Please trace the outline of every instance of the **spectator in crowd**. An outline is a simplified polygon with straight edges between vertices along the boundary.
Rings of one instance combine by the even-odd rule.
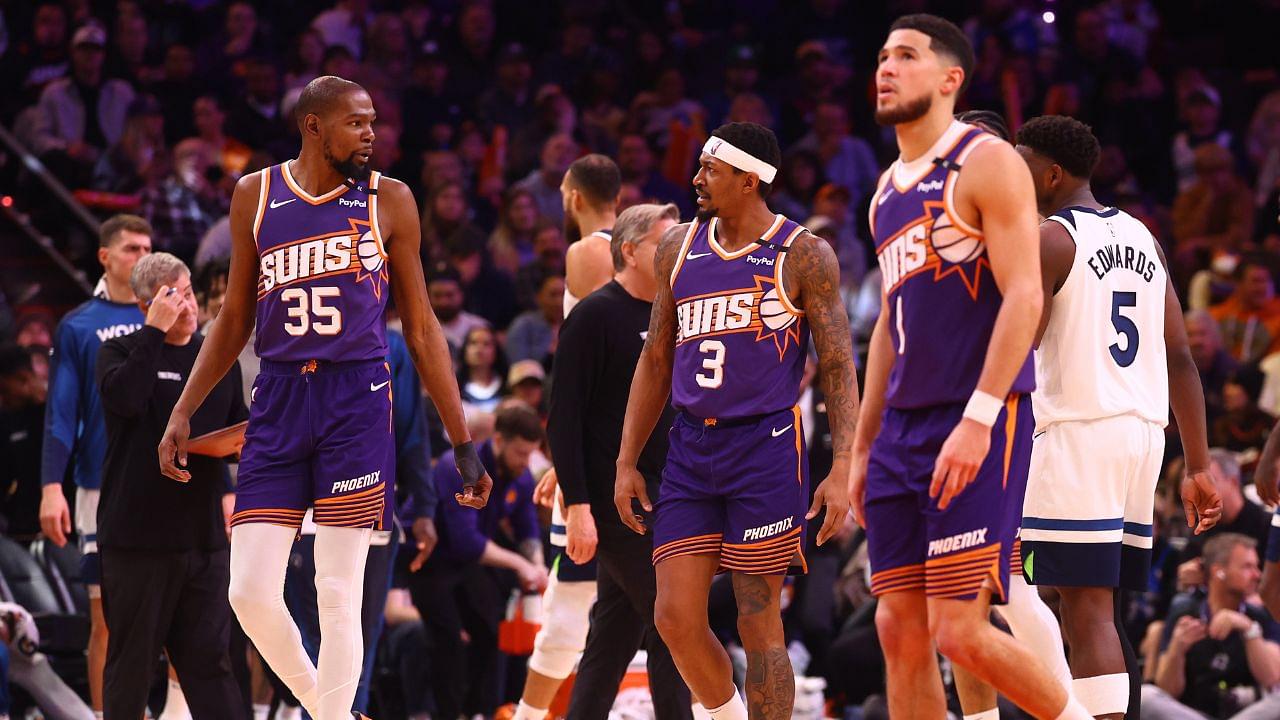
[[[515,188],[529,192],[533,198],[540,216],[547,218],[558,224],[564,221],[564,211],[560,188],[562,180],[570,165],[580,154],[580,149],[570,134],[559,133],[549,137],[542,146],[539,167],[513,186]]]
[[[52,347],[55,323],[53,318],[46,313],[38,312],[32,312],[23,315],[14,325],[14,341],[19,345],[25,348],[39,347],[48,348]]]
[[[393,12],[382,12],[374,16],[367,32],[370,43],[365,54],[359,75],[359,81],[369,92],[390,97],[399,97],[407,83],[411,69],[411,59],[408,32],[404,22],[398,14]]]
[[[546,408],[544,402],[546,374],[542,364],[536,360],[518,360],[511,365],[507,378],[507,386],[513,398],[522,402],[537,412],[541,418],[545,419]]]
[[[506,328],[520,310],[512,277],[496,268],[484,252],[484,243],[473,235],[469,237],[456,237],[446,248],[449,264],[458,272],[465,298],[464,308],[487,322],[492,328]]]
[[[1225,347],[1234,359],[1243,363],[1256,362],[1279,349],[1277,343],[1280,338],[1280,300],[1275,297],[1274,279],[1267,259],[1259,255],[1247,255],[1237,263],[1234,274],[1235,290],[1231,297],[1210,309],[1210,313],[1218,322]]]
[[[103,72],[106,34],[98,25],[85,25],[76,31],[72,43],[70,76],[50,82],[44,89],[31,117],[29,144],[65,181],[75,186],[87,185],[93,164],[106,149],[117,142],[123,134],[127,111],[135,96],[134,89],[123,80],[105,78]]]
[[[156,230],[158,241],[157,246],[185,260],[193,258],[203,235],[217,220],[227,214],[230,202],[220,190],[221,171],[213,163],[208,147],[198,138],[190,138],[179,143],[173,150],[173,171],[162,182],[145,190],[142,197],[142,214]]]
[[[68,22],[66,9],[59,1],[43,0],[35,4],[29,37],[11,42],[0,63],[0,76],[5,96],[0,105],[0,116],[7,122],[12,119],[17,110],[35,103],[43,90],[49,83],[65,76],[69,69],[67,48]]]
[[[438,263],[431,272],[427,282],[428,297],[434,312],[442,327],[444,333],[456,358],[462,347],[466,336],[471,330],[480,327],[488,327],[488,323],[482,318],[468,312],[463,309],[465,299],[460,276],[456,269],[444,263]]]
[[[1259,720],[1280,714],[1280,696],[1274,694],[1258,702],[1265,690],[1280,682],[1280,628],[1260,605],[1254,604],[1261,574],[1256,539],[1233,532],[1218,533],[1205,546],[1204,562],[1207,579],[1207,594],[1185,594],[1176,598],[1165,621],[1154,685],[1144,686],[1142,695],[1143,717],[1184,718],[1208,717]]]
[[[227,133],[255,148],[266,148],[284,140],[294,125],[291,118],[285,118],[281,108],[280,79],[276,66],[263,57],[251,57],[245,61],[244,93],[228,107]]]
[[[1172,207],[1172,227],[1176,261],[1182,267],[1174,269],[1179,276],[1186,277],[1188,267],[1202,267],[1217,254],[1238,252],[1251,240],[1254,220],[1253,199],[1251,192],[1234,170],[1232,156],[1228,150],[1214,143],[1200,145],[1195,152],[1195,180],[1178,194]]]
[[[1256,205],[1264,207],[1280,185],[1280,90],[1274,90],[1260,101],[1250,121],[1246,143],[1246,150],[1249,162],[1256,171],[1256,181],[1254,185]]]
[[[210,82],[219,90],[238,89],[238,83],[244,79],[247,62],[267,52],[267,43],[262,34],[255,6],[247,0],[235,0],[227,4],[220,31],[211,34],[198,51],[198,64],[211,71]]]
[[[637,133],[625,134],[620,140],[617,155],[617,163],[624,183],[633,185],[639,189],[639,203],[648,200],[664,203],[675,203],[681,210],[682,218],[692,213],[691,187],[680,188],[662,176],[655,166],[653,152],[644,136]],[[621,212],[626,207],[619,207],[617,211]]]
[[[516,295],[519,306],[523,308],[531,308],[536,306],[536,298],[541,281],[548,274],[565,275],[568,260],[566,256],[567,250],[564,233],[561,228],[546,220],[542,220],[535,231],[534,240],[534,258],[532,263],[521,266],[516,277]]]
[[[823,171],[827,180],[844,187],[850,194],[851,213],[861,206],[874,190],[880,175],[880,169],[870,146],[865,140],[852,136],[847,110],[841,102],[824,101],[814,109],[813,130],[798,141],[793,148],[816,153],[823,163]]]
[[[163,164],[165,145],[161,107],[153,97],[143,95],[137,98],[130,106],[123,133],[119,141],[108,149],[95,164],[90,184],[93,189],[114,193],[133,195],[140,193],[148,184],[159,179],[156,172]]]
[[[1199,372],[1206,402],[1206,420],[1210,426],[1225,412],[1224,389],[1227,380],[1239,366],[1236,360],[1223,348],[1221,332],[1217,320],[1206,310],[1192,310],[1185,313],[1185,324],[1189,347]]]
[[[841,281],[858,283],[867,272],[867,248],[857,235],[856,220],[852,214],[851,195],[847,188],[841,185],[829,182],[820,188],[814,196],[813,213],[827,218],[830,224],[829,232],[835,239],[834,247],[841,266]]]
[[[241,176],[252,155],[252,149],[240,141],[226,135],[224,131],[226,116],[221,100],[214,94],[206,94],[197,98],[193,105],[193,115],[194,125],[199,138],[204,144],[215,160],[215,166],[221,174],[233,181]]]
[[[1180,116],[1186,128],[1175,135],[1172,144],[1172,158],[1177,180],[1177,189],[1182,192],[1190,188],[1201,173],[1197,166],[1197,153],[1202,146],[1212,144],[1228,151],[1227,158],[1231,157],[1230,152],[1233,148],[1233,135],[1220,127],[1221,99],[1217,90],[1210,86],[1205,85],[1191,90],[1182,98],[1180,105]]]
[[[1222,389],[1225,413],[1210,426],[1209,444],[1237,453],[1261,450],[1275,420],[1259,408],[1258,401],[1265,378],[1259,370],[1251,365],[1236,369]]]
[[[422,233],[421,253],[426,267],[434,261],[444,259],[447,246],[465,243],[472,244],[485,242],[483,232],[470,222],[470,211],[465,189],[461,183],[454,181],[443,181],[429,192],[424,203],[421,223]]]
[[[489,250],[496,268],[514,277],[519,267],[532,261],[534,256],[533,237],[541,214],[535,194],[521,185],[516,185],[505,193],[498,225],[489,239]],[[556,195],[559,204],[559,192],[557,188]]]
[[[707,127],[717,127],[727,121],[731,105],[738,96],[745,94],[755,94],[759,92],[758,86],[760,79],[759,62],[756,49],[746,44],[739,44],[731,48],[724,74],[723,86],[705,97],[703,104],[707,112]]]
[[[312,22],[310,26],[320,34],[326,46],[343,46],[354,58],[362,57],[364,48],[364,29],[371,23],[368,0],[338,0],[332,8],[318,14]]]
[[[201,94],[201,84],[196,78],[196,56],[190,46],[180,43],[173,43],[166,48],[163,62],[161,79],[152,85],[151,90],[160,102],[164,119],[165,141],[170,145],[194,134],[196,130],[191,110],[196,99]]]
[[[189,270],[176,256],[159,252],[136,262],[130,280],[139,308],[146,308],[146,324],[134,333],[106,341],[98,353],[95,376],[101,393],[107,431],[98,538],[101,549],[104,607],[110,634],[104,678],[103,717],[141,717],[146,706],[152,677],[139,669],[149,667],[164,648],[177,673],[195,716],[237,718],[245,711],[228,654],[231,619],[229,599],[229,520],[234,501],[224,461],[193,451],[185,463],[191,480],[179,484],[161,474],[154,452],[203,343],[197,325],[198,310]],[[194,437],[247,420],[238,366],[233,365],[191,418]]]
[[[531,120],[533,109],[532,64],[525,46],[519,43],[512,43],[501,49],[497,56],[494,77],[495,82],[492,88],[478,98],[476,109],[477,117],[485,127],[492,128],[499,126],[503,127],[514,136]]]
[[[147,51],[149,42],[149,32],[147,19],[141,12],[121,12],[116,18],[114,30],[113,45],[106,67],[107,74],[124,80],[136,88],[144,87],[162,77],[160,68],[152,62],[154,58],[150,57]]]
[[[40,534],[39,511],[41,495],[40,466],[47,387],[37,376],[28,351],[16,343],[0,344],[0,511],[4,525],[0,532],[9,537],[24,541],[34,540]]]
[[[562,274],[548,273],[540,281],[536,298],[537,307],[521,314],[513,321],[506,337],[507,355],[512,362],[531,359],[549,366],[551,357],[554,353],[558,331],[564,318],[563,301],[566,282]]]
[[[486,325],[471,328],[466,334],[460,346],[460,361],[457,375],[458,385],[466,414],[469,418],[478,413],[491,413],[496,410],[503,397],[508,366],[505,354],[495,333]]]
[[[326,45],[323,35],[313,28],[308,28],[299,34],[294,41],[283,80],[283,86],[287,93],[300,90],[313,79],[320,76]]]
[[[415,61],[408,86],[403,95],[402,113],[405,126],[419,129],[406,138],[406,151],[418,153],[423,150],[449,141],[464,116],[464,107],[458,93],[449,85],[449,68],[437,45],[433,41]]]
[[[107,440],[102,403],[94,370],[99,347],[107,339],[132,333],[142,326],[144,318],[129,280],[136,263],[151,252],[152,227],[141,217],[117,214],[100,227],[98,258],[105,271],[99,293],[64,317],[58,327],[53,346],[41,465],[42,496],[40,506],[41,532],[58,547],[64,546],[72,529],[72,516],[62,485],[69,466],[74,464],[75,526],[84,556],[81,578],[89,588],[91,632],[88,649],[88,681],[92,706],[99,711],[102,706],[102,676],[107,647],[107,627],[104,619],[100,587],[100,566],[97,547],[97,513]]]
[[[528,469],[531,455],[543,444],[544,432],[536,412],[518,401],[497,410],[494,437],[478,447],[479,457],[495,483],[488,506],[476,512],[451,502],[440,503],[437,521],[440,537],[434,553],[409,580],[413,602],[425,622],[433,659],[430,678],[436,706],[433,717],[455,718],[462,714],[491,716],[498,705],[498,690],[503,674],[498,666],[497,631],[509,589],[516,587],[527,593],[539,593],[546,587],[548,575],[543,558],[537,514],[532,498],[534,483]],[[450,449],[437,461],[434,477],[438,497],[451,498],[463,488]],[[463,645],[463,633],[470,641]]]
[[[820,157],[813,150],[793,149],[784,155],[778,183],[767,201],[771,209],[792,218],[804,218],[810,215],[816,193],[826,182]],[[838,244],[833,243],[833,248],[838,248]]]

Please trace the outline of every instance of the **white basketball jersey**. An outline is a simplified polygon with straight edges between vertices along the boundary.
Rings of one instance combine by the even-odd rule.
[[[1060,223],[1075,241],[1076,249],[1071,272],[1052,300],[1050,319],[1036,354],[1036,389],[1032,395],[1037,432],[1056,422],[1099,419],[1126,414],[1136,415],[1164,427],[1168,420],[1168,378],[1164,332],[1167,275],[1156,249],[1156,241],[1143,223],[1116,208],[1094,209],[1075,206],[1058,212],[1045,221]]]

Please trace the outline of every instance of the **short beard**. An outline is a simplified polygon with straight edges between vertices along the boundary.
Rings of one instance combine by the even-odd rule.
[[[883,110],[877,109],[874,118],[877,124],[881,126],[894,126],[912,122],[918,120],[928,114],[931,109],[933,98],[931,94],[926,94],[917,99],[906,101],[897,108]]]
[[[582,231],[576,217],[566,208],[564,223],[564,238],[567,246],[576,242],[582,238]]]
[[[705,223],[718,215],[718,208],[712,207],[704,210],[702,209],[696,211],[695,217],[699,223]]]
[[[338,160],[330,151],[327,144],[323,150],[325,160],[333,169],[345,178],[358,182],[369,176],[371,169],[368,163],[361,165],[355,162],[356,153],[352,153],[344,160]]]

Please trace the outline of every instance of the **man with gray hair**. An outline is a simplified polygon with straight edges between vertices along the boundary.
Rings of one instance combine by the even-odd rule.
[[[1189,310],[1184,316],[1188,345],[1200,376],[1205,398],[1207,427],[1212,427],[1215,420],[1224,413],[1224,388],[1227,381],[1239,367],[1239,363],[1224,349],[1219,325],[1207,310]]]
[[[1209,450],[1210,464],[1209,473],[1222,500],[1222,514],[1216,526],[1200,534],[1189,537],[1181,558],[1178,574],[1178,586],[1180,590],[1203,585],[1207,579],[1202,558],[1206,545],[1213,537],[1226,533],[1235,533],[1252,538],[1258,547],[1266,548],[1271,519],[1265,509],[1246,498],[1243,492],[1241,467],[1236,454],[1223,448],[1213,448]]]
[[[596,599],[568,713],[569,719],[606,719],[628,663],[643,644],[648,654],[648,674],[657,718],[690,718],[690,694],[654,625],[655,575],[651,561],[652,537],[635,535],[622,524],[614,507],[615,465],[632,377],[646,338],[653,301],[660,281],[655,275],[655,257],[658,239],[679,220],[676,206],[647,204],[630,207],[616,219],[610,245],[616,273],[614,279],[579,302],[561,328],[550,396],[548,438],[566,508],[567,557],[579,565],[597,559]],[[651,497],[656,499],[667,450],[667,431],[675,414],[668,405],[648,440],[638,463]],[[539,641],[551,661],[567,659],[570,642],[558,642],[550,633]]]
[[[150,668],[161,649],[166,650],[184,691],[193,720],[242,718],[245,710],[232,673],[228,651],[231,611],[228,599],[229,567],[227,520],[232,495],[224,459],[192,454],[188,466],[191,480],[179,484],[162,476],[154,455],[171,412],[185,386],[203,340],[197,329],[197,306],[187,265],[169,253],[155,253],[136,262],[129,282],[147,319],[141,330],[104,342],[97,356],[96,377],[105,413],[107,444],[98,517],[98,541],[102,559],[102,582],[106,622],[112,630],[108,641],[103,707],[105,717],[136,718],[143,716],[151,680]],[[248,416],[237,366],[220,381],[191,419],[192,435],[200,435],[238,423]]]

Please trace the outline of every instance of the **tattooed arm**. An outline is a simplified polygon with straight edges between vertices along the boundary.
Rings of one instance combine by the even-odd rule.
[[[630,390],[617,463],[617,477],[615,487],[615,506],[623,523],[640,535],[646,530],[633,509],[632,498],[636,498],[647,512],[652,510],[643,479],[636,467],[638,458],[669,398],[672,375],[676,334],[676,313],[670,278],[689,225],[681,224],[669,228],[660,240],[655,259],[655,275],[658,280],[658,293],[652,308],[650,324],[644,347],[636,368]]]
[[[827,505],[826,518],[817,536],[818,545],[823,543],[843,524],[848,508],[847,482],[859,400],[848,318],[839,294],[839,265],[833,250],[827,242],[805,232],[792,243],[783,267],[783,285],[794,290],[792,295],[808,320],[818,358],[818,381],[825,395],[833,440],[834,461],[830,473],[815,492],[814,503],[807,516],[810,520],[817,515],[820,506]]]

